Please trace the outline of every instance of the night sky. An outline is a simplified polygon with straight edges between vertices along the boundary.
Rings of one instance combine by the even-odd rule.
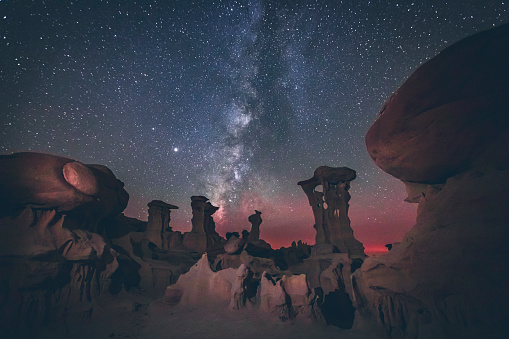
[[[0,0],[0,154],[31,150],[65,156],[87,163],[97,163],[107,165],[124,184],[131,197],[125,215],[147,220],[147,202],[157,199],[179,206],[172,214],[171,226],[176,230],[187,231],[191,229],[190,195],[203,195],[222,208],[214,215],[219,234],[251,228],[247,218],[256,209],[262,211],[261,237],[278,247],[300,239],[314,244],[313,216],[305,195],[296,182],[312,177],[315,168],[321,165],[346,166],[356,170],[358,175],[351,188],[350,215],[355,235],[371,252],[390,242],[399,241],[415,220],[416,206],[403,202],[405,196],[403,184],[377,168],[365,151],[364,136],[385,100],[417,67],[447,46],[467,36],[509,21],[509,0],[407,1],[124,1]]]

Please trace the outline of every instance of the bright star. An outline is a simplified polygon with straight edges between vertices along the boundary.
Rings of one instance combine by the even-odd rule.
[[[179,150],[176,146],[173,150],[174,152],[178,152]]]

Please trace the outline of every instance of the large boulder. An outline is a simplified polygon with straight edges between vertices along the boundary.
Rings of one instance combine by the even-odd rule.
[[[101,165],[87,165],[69,158],[40,153],[27,152],[8,155],[0,155],[0,204],[5,207],[13,207],[26,206],[41,209],[53,209],[58,212],[69,211],[79,208],[87,208],[93,211],[98,211],[106,216],[115,216],[122,212],[127,205],[129,195],[123,188],[124,184],[106,167]]]
[[[500,27],[471,36],[449,47],[417,69],[395,92],[383,106],[376,120],[366,134],[366,142],[368,153],[380,168],[401,180],[431,184],[444,183],[447,178],[460,172],[477,163],[507,164],[507,134],[509,119],[507,112],[509,105],[508,89],[509,85],[509,23]]]

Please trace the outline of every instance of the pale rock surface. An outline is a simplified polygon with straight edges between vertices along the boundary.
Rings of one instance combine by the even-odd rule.
[[[247,269],[245,265],[241,265],[238,269],[225,269],[217,272],[213,272],[209,263],[207,254],[205,252],[199,261],[185,274],[181,275],[175,284],[167,287],[165,294],[167,302],[172,304],[189,305],[201,305],[207,303],[213,303],[223,307],[229,305],[235,308],[242,304],[238,302],[243,299],[242,293],[244,280],[248,278]]]
[[[260,309],[265,312],[275,313],[281,320],[289,319],[289,311],[286,299],[286,294],[282,286],[283,280],[274,281],[271,276],[266,273],[268,272],[263,272],[262,277],[260,283]]]

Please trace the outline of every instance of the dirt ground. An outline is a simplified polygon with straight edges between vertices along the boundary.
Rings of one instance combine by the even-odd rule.
[[[131,296],[127,298],[122,296],[104,298],[96,302],[92,317],[86,319],[86,315],[71,317],[40,329],[28,331],[21,333],[6,333],[8,338],[38,338],[42,339],[69,338],[73,339],[108,338],[149,338],[153,339],[162,338],[198,338],[202,339],[227,338],[257,339],[286,338],[298,339],[303,338],[334,338],[357,339],[372,339],[377,337],[371,332],[359,330],[346,330],[306,320],[296,319],[283,322],[273,315],[265,314],[253,309],[230,310],[226,307],[214,305],[210,305],[203,307],[192,307],[172,306],[165,302],[163,298],[151,300],[143,296]]]

